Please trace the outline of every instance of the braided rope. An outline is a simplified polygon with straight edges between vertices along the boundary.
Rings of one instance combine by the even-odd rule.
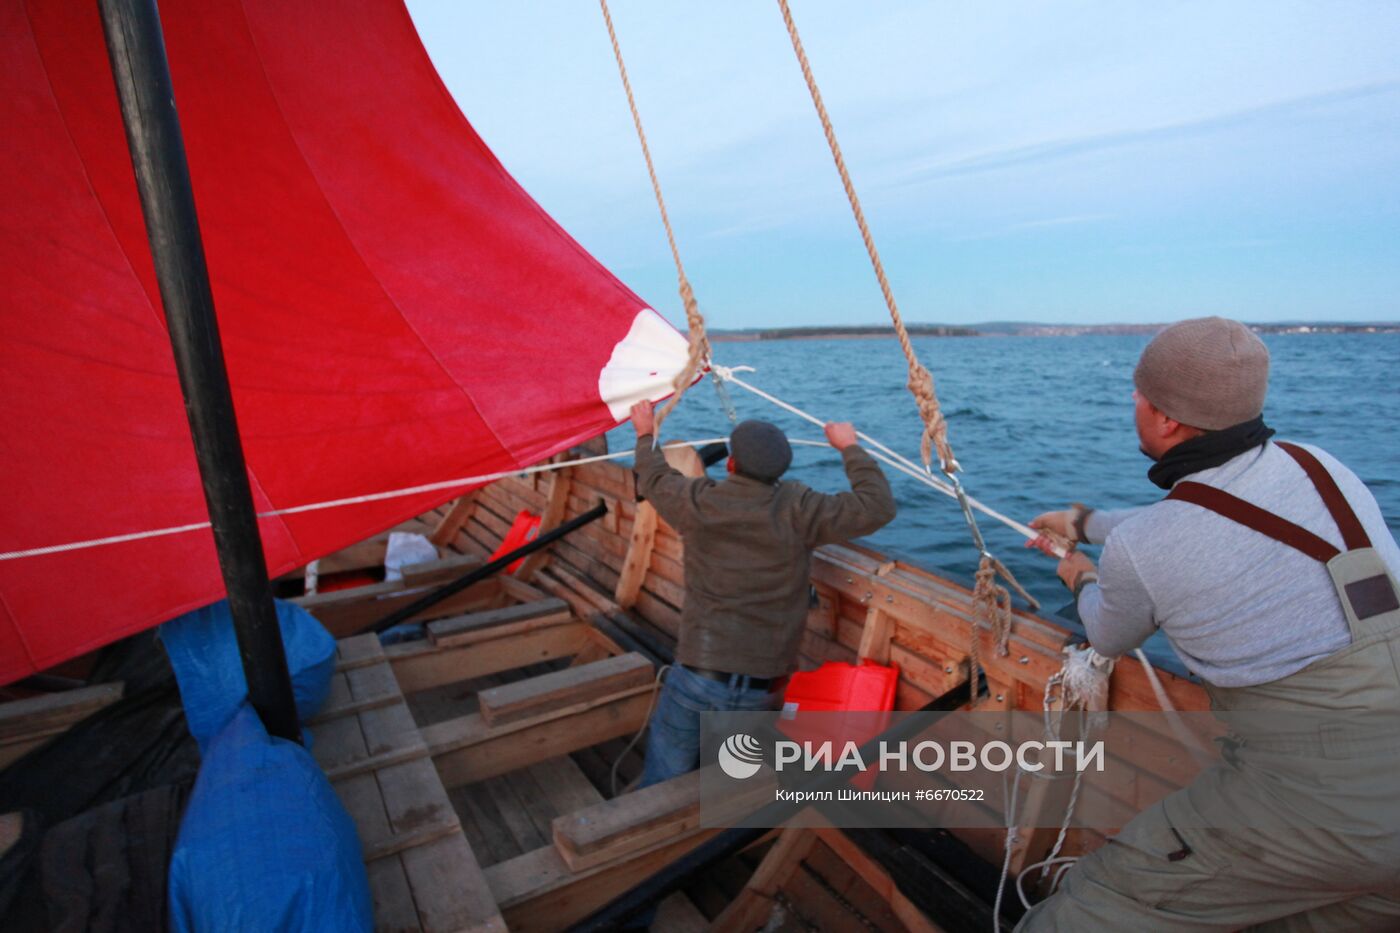
[[[678,276],[678,288],[686,316],[688,331],[688,353],[685,365],[672,382],[673,394],[669,401],[655,413],[656,436],[660,436],[660,426],[677,404],[698,373],[708,364],[712,354],[705,327],[705,322],[684,269],[657,175],[609,9],[607,0],[600,0],[600,4],[650,179]]]
[[[972,699],[975,703],[978,696],[978,671],[980,663],[979,623],[986,623],[995,636],[997,655],[1004,657],[1008,655],[1012,620],[1011,594],[1007,587],[998,582],[999,576],[1035,609],[1039,608],[1038,602],[1028,594],[1005,565],[989,553],[983,552],[976,574],[973,596],[974,624],[972,628],[969,649],[969,672]]]
[[[921,443],[921,453],[925,467],[930,467],[932,453],[936,448],[942,470],[949,474],[960,469],[948,440],[946,420],[942,414],[931,373],[919,361],[897,306],[893,293],[845,162],[830,119],[799,36],[787,0],[778,0],[786,26],[839,174],[893,323],[897,338],[908,365],[908,388],[914,396],[924,427]]]

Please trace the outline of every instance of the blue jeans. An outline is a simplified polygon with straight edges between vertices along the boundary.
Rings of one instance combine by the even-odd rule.
[[[750,687],[747,675],[731,675],[728,683],[705,678],[678,663],[668,671],[649,724],[644,770],[638,789],[662,782],[697,769],[699,763],[700,715],[707,712],[760,711],[776,709],[782,695],[775,689]]]

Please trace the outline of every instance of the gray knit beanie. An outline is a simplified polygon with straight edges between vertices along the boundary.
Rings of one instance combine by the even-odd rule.
[[[1167,416],[1184,424],[1206,430],[1220,430],[1261,416],[1267,391],[1269,354],[1264,344],[1249,328],[1239,322],[1218,317],[1207,317],[1181,321],[1160,332],[1143,351],[1133,377],[1138,392]]]
[[[766,482],[776,481],[788,468],[792,459],[792,449],[784,433],[776,426],[768,422],[756,420],[746,420],[735,427],[730,438],[730,448],[739,473]]]

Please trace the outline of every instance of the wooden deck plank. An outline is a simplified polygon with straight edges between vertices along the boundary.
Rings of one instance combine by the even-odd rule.
[[[682,856],[716,834],[718,830],[696,830],[682,837],[674,838],[625,860],[576,873],[570,870],[553,846],[546,846],[486,869],[487,879],[512,933],[540,933],[564,929],[635,885],[639,879]]]
[[[406,694],[546,661],[575,655],[584,642],[587,626],[581,622],[570,622],[470,645],[440,648],[426,641],[408,642],[390,646],[386,650],[401,688]]]
[[[521,853],[540,847],[548,842],[548,836],[536,827],[519,791],[525,791],[523,772],[518,771],[509,775],[499,775],[477,783],[473,787],[490,796],[495,802],[503,824],[517,846],[517,851]]]
[[[120,682],[102,684],[6,702],[0,705],[0,769],[64,732],[77,722],[119,700],[124,693],[124,685]]]
[[[336,638],[359,635],[376,622],[432,592],[434,586],[405,587],[401,580],[303,597],[291,601],[311,612]],[[499,582],[491,580],[485,580],[447,598],[413,617],[413,621],[429,621],[467,612],[485,605],[500,594]]]
[[[558,598],[548,597],[537,602],[519,603],[502,608],[466,614],[429,623],[426,627],[429,639],[437,646],[446,647],[471,644],[569,622],[572,615],[568,604]]]
[[[617,736],[634,734],[644,723],[652,689],[650,684],[542,716],[491,727],[478,713],[425,727],[422,731],[446,786],[467,784],[594,744]]]
[[[648,685],[654,677],[654,668],[644,656],[634,652],[603,659],[481,691],[479,695],[479,707],[483,719],[492,726],[538,716],[550,711],[601,698],[629,688]]]
[[[504,824],[496,802],[478,783],[449,789],[449,797],[463,825],[463,830],[483,869],[518,856],[523,852]]]
[[[399,855],[410,883],[424,933],[448,933],[452,931],[472,931],[476,933],[506,933],[507,928],[464,836],[459,833],[430,844],[407,850]]]

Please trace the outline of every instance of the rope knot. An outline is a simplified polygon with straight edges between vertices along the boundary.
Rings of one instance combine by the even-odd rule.
[[[948,437],[948,426],[936,394],[933,377],[927,368],[918,362],[910,354],[908,358],[910,365],[907,387],[914,396],[924,427],[921,439],[921,456],[926,467],[931,464],[932,454],[936,449],[942,470],[946,473],[956,472],[961,469],[953,453]]]

